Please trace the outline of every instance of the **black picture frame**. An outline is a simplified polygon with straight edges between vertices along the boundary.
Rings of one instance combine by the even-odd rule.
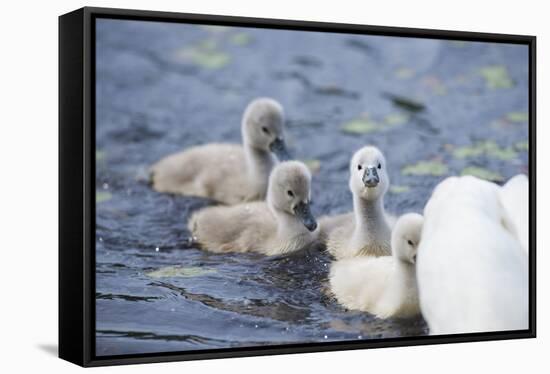
[[[59,357],[82,366],[96,366],[266,355],[419,345],[527,338],[536,338],[536,85],[536,36],[512,35],[390,27],[238,17],[136,10],[85,7],[59,17]],[[529,330],[436,336],[388,338],[378,340],[303,344],[292,344],[262,347],[233,348],[193,351],[96,357],[95,352],[95,256],[95,191],[94,187],[95,167],[95,18],[107,18],[234,26],[252,26],[258,28],[283,29],[440,39],[452,39],[498,43],[522,44],[529,46],[529,154],[530,254],[529,258],[530,316]]]

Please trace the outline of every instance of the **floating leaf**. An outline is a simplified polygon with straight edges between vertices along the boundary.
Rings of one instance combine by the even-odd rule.
[[[380,130],[381,126],[376,122],[367,118],[359,118],[361,119],[356,119],[346,123],[342,127],[342,131],[346,133],[355,134],[365,134]]]
[[[218,45],[216,40],[214,39],[204,39],[196,44],[196,45],[193,47],[198,49],[211,51],[216,50],[217,46]]]
[[[467,44],[467,42],[458,40],[454,40],[450,42],[451,45],[458,48],[462,48],[466,46]]]
[[[223,53],[219,52],[208,52],[194,51],[191,57],[194,63],[203,67],[211,69],[218,69],[226,65],[229,61],[229,56]]]
[[[415,74],[415,72],[413,69],[405,67],[400,67],[402,68],[398,68],[395,73],[396,77],[400,79],[408,79],[412,78]]]
[[[440,176],[444,175],[448,173],[448,168],[445,164],[440,161],[421,161],[413,165],[409,165],[402,169],[402,174],[407,175],[425,175]]]
[[[487,154],[491,157],[502,160],[506,161],[508,160],[512,160],[517,158],[517,152],[512,148],[493,148],[488,150]]]
[[[214,273],[216,273],[216,270],[211,268],[195,267],[167,266],[169,267],[164,267],[146,274],[148,277],[155,278],[159,278],[178,277],[185,278],[196,277]]]
[[[391,185],[389,189],[390,193],[397,194],[405,193],[409,191],[410,191],[410,187],[406,186],[395,185]]]
[[[432,87],[432,91],[433,90],[435,94],[440,95],[445,95],[447,92],[447,90],[445,86],[441,83],[438,83]]]
[[[391,100],[393,104],[402,109],[413,113],[418,112],[425,110],[425,105],[415,100],[402,96],[396,95],[389,93],[384,93],[383,96]]]
[[[105,152],[100,150],[96,150],[95,157],[97,162],[98,161],[103,161],[105,158]]]
[[[238,32],[240,33],[233,34],[229,39],[232,44],[239,46],[243,46],[247,45],[252,41],[252,37],[248,34],[244,32]]]
[[[492,65],[480,69],[480,74],[484,77],[487,87],[491,89],[502,89],[511,88],[514,84],[514,83],[510,76],[506,67],[501,65]]]
[[[105,202],[111,199],[112,198],[112,194],[110,192],[104,191],[96,191],[96,203],[100,203]]]
[[[201,25],[200,27],[205,30],[211,33],[217,34],[221,34],[231,30],[231,27],[226,26],[210,25]]]
[[[480,167],[474,166],[470,166],[461,171],[461,175],[469,175],[477,177],[483,179],[496,182],[500,182],[504,180],[504,178],[498,172],[494,172],[490,170]]]
[[[484,142],[479,142],[471,146],[465,146],[456,148],[453,152],[453,155],[458,158],[464,158],[477,157],[483,155],[494,158],[506,161],[511,160],[517,158],[517,153],[514,149],[510,147],[506,148],[501,147],[493,141],[486,141]]]
[[[409,118],[410,117],[406,115],[401,113],[393,113],[386,115],[384,119],[384,123],[388,125],[393,126],[404,124],[408,122]]]
[[[309,160],[305,160],[303,161],[305,165],[309,168],[311,172],[315,174],[315,173],[319,172],[319,171],[321,167],[321,161],[316,159],[311,159]]]
[[[529,118],[529,114],[526,112],[516,111],[518,112],[513,112],[507,113],[505,117],[509,122],[520,123],[524,122],[528,122]]]
[[[197,65],[209,69],[218,69],[223,67],[230,62],[230,56],[222,51],[218,50],[216,41],[209,39],[207,39],[189,48],[184,48],[178,52],[178,57],[184,60],[188,60]]]
[[[515,148],[520,151],[528,151],[529,149],[529,142],[527,141],[523,141],[515,144]]]
[[[342,88],[335,85],[327,85],[323,86],[320,86],[316,88],[315,87],[315,92],[324,95],[337,96],[351,98],[358,98],[359,94],[356,92],[350,91]]]
[[[366,116],[356,119],[350,121],[344,124],[341,128],[343,132],[353,134],[365,134],[373,132],[379,131],[403,124],[409,120],[409,116],[407,114],[399,113],[391,113],[384,117],[383,121],[379,122],[369,118]]]

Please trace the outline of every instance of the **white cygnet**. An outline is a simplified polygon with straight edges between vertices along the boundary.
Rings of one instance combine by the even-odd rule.
[[[318,234],[317,223],[310,210],[310,193],[311,175],[309,170],[303,163],[296,161],[288,161],[281,163],[274,168],[270,176],[267,197],[265,202],[244,203],[232,206],[217,206],[204,208],[193,215],[189,222],[188,227],[196,241],[202,249],[214,252],[257,252],[267,255],[278,255],[290,253],[307,247],[315,242]]]
[[[235,144],[217,143],[196,146],[178,153],[170,155],[159,161],[150,168],[152,187],[159,192],[205,197],[230,205],[246,201],[264,200],[266,192],[269,174],[278,160],[285,160],[290,158],[286,149],[284,139],[284,114],[282,106],[272,98],[258,98],[249,104],[244,113],[241,127],[243,146]]]
[[[348,258],[336,261],[332,264],[330,272],[330,284],[331,290],[338,302],[348,309],[368,312],[380,318],[408,318],[420,314],[415,266],[417,250],[421,237],[423,218],[420,214],[410,213],[402,216],[398,219],[393,230],[391,240],[393,256]]]
[[[421,311],[429,326],[430,334],[449,334],[512,330],[523,330],[529,328],[529,291],[528,258],[513,230],[513,225],[499,197],[500,186],[469,176],[447,178],[436,187],[424,210],[424,224],[421,243],[418,250],[417,275]]]
[[[350,172],[349,187],[353,195],[354,212],[347,214],[322,218],[320,222],[321,235],[326,241],[327,250],[337,259],[349,258],[360,255],[369,256],[386,256],[391,255],[391,245],[390,240],[391,234],[390,219],[384,208],[384,196],[388,189],[390,184],[385,157],[378,148],[371,146],[366,146],[357,151],[352,158],[350,164]]]

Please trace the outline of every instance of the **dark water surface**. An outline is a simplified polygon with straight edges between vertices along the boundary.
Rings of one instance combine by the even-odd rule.
[[[213,255],[196,249],[186,249],[186,219],[192,211],[212,203],[204,199],[157,194],[141,181],[146,167],[166,155],[193,145],[216,141],[240,142],[240,120],[245,105],[256,96],[270,96],[282,102],[288,116],[287,135],[293,154],[315,169],[312,194],[316,216],[351,210],[351,195],[347,186],[349,160],[354,151],[366,144],[376,144],[386,155],[392,187],[385,200],[387,209],[394,214],[421,210],[435,185],[447,175],[471,173],[499,182],[527,169],[528,51],[527,46],[234,28],[207,27],[129,21],[97,20],[97,149],[96,304],[97,326],[96,345],[97,355],[125,354],[305,342],[338,341],[427,334],[423,320],[380,321],[367,314],[345,311],[327,296],[325,288],[330,259],[321,252],[302,253],[286,258],[267,258],[252,254]]]

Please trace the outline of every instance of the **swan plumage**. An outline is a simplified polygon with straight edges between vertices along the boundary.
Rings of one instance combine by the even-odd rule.
[[[421,310],[432,334],[448,334],[527,329],[529,317],[529,284],[527,256],[513,230],[511,221],[499,197],[500,186],[469,176],[447,178],[436,187],[424,210],[424,224],[421,243],[418,250],[417,275]]]
[[[499,191],[500,199],[504,208],[509,216],[518,238],[524,250],[528,253],[529,251],[529,182],[527,177],[523,174],[518,174],[505,183]]]

